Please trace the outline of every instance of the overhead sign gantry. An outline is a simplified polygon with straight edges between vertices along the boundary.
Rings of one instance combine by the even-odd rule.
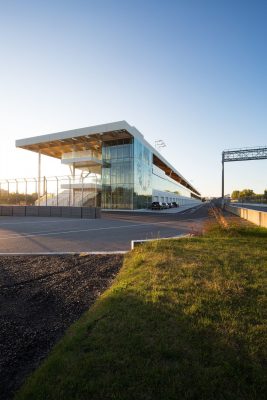
[[[222,200],[224,197],[224,163],[226,162],[241,161],[258,160],[267,159],[267,146],[260,146],[262,147],[244,148],[238,149],[226,150],[222,152]]]

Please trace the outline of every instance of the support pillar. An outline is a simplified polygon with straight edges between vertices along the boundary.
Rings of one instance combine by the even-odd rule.
[[[24,178],[25,184],[25,204],[27,207],[27,191],[28,193],[27,187],[27,183],[28,183],[26,178]]]
[[[81,203],[81,207],[83,207],[84,203],[83,198],[84,200],[84,178],[82,174],[81,178],[82,184],[82,194]]]
[[[58,197],[59,194],[58,189],[58,178],[56,175],[55,179],[56,178],[57,185],[56,192],[56,202],[57,208],[59,206]]]
[[[69,187],[69,199],[68,200],[69,204],[67,205],[71,206],[71,179],[68,175]]]
[[[39,149],[38,156],[38,206],[40,206],[40,202],[41,190],[41,153]]]
[[[72,186],[73,184],[72,193],[72,206],[75,206],[75,190],[74,186],[75,182],[75,166],[73,163],[72,168]]]
[[[44,175],[44,190],[46,205],[47,207],[47,193],[48,195],[47,190],[47,179]]]
[[[97,175],[95,172],[95,209],[97,206]]]

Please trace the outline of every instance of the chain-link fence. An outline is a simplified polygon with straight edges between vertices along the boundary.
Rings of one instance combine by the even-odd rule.
[[[92,174],[84,174],[77,176],[55,176],[36,178],[28,178],[8,179],[0,180],[0,205],[29,205],[52,206],[77,206],[82,207],[84,206],[101,207],[101,181],[99,175],[90,173]]]

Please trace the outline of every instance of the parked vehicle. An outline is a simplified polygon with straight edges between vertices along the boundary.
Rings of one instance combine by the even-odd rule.
[[[163,209],[168,209],[169,207],[168,203],[164,202],[162,202]]]
[[[169,206],[169,208],[173,208],[174,206],[172,202],[170,202],[166,204],[170,205]]]
[[[152,210],[159,210],[163,209],[163,206],[161,202],[155,201],[156,202],[152,202],[151,207]]]
[[[173,207],[177,208],[178,206],[179,208],[179,204],[175,203],[177,202],[172,202]]]

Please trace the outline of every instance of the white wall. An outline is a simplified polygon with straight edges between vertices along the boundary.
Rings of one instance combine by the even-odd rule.
[[[153,189],[152,194],[152,201],[167,202],[172,202],[174,201],[181,206],[184,205],[195,204],[199,204],[201,201],[194,198],[191,198],[183,196],[176,195],[173,193],[160,191],[155,189]]]

